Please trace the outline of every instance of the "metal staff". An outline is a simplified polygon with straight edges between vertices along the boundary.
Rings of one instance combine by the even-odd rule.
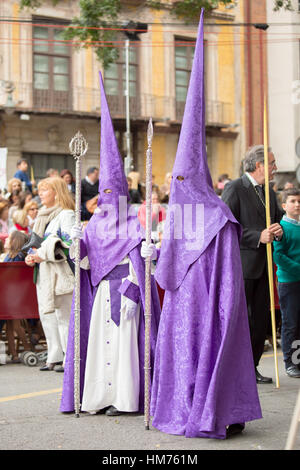
[[[151,258],[150,256],[145,259],[145,357],[144,372],[145,376],[144,405],[144,415],[145,429],[149,431],[150,409],[150,384],[151,380],[150,373],[151,368],[150,359],[150,349],[151,327]],[[152,216],[152,147],[153,131],[152,118],[150,118],[148,126],[147,136],[148,142],[148,147],[146,155],[146,242],[148,246],[151,242]]]
[[[275,365],[276,383],[276,388],[279,388],[278,358],[277,355],[276,332],[275,308],[274,293],[274,287],[273,260],[272,256],[271,243],[267,243],[266,250],[267,248],[267,255],[268,277],[269,281],[270,303],[271,315],[272,327],[272,331],[274,354]],[[265,178],[265,198],[266,220],[266,224],[267,228],[271,225],[270,210],[270,201],[269,182],[268,163],[269,165],[268,154],[268,142],[267,119],[267,112],[266,97],[264,103],[264,156]]]
[[[74,242],[75,246],[75,281],[74,294],[75,296],[74,301],[74,408],[76,417],[79,417],[80,405],[80,240],[76,238]],[[73,155],[76,163],[76,180],[75,203],[75,223],[77,227],[81,227],[81,168],[82,158],[87,151],[88,145],[82,134],[78,131],[69,144],[70,153]]]

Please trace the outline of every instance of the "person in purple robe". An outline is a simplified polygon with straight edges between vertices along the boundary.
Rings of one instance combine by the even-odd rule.
[[[169,206],[162,244],[155,274],[156,281],[165,292],[156,348],[151,400],[152,425],[162,432],[189,437],[199,437],[223,439],[244,429],[245,422],[262,418],[254,370],[239,248],[241,229],[228,207],[215,194],[207,163],[205,138],[203,13],[202,9],[191,76],[176,158],[173,169]]]
[[[144,321],[145,285],[145,257],[150,256],[155,257],[155,248],[152,244],[148,246],[144,240],[144,233],[130,204],[128,185],[123,169],[123,165],[118,149],[111,118],[105,94],[102,78],[100,73],[101,103],[101,134],[99,196],[96,210],[83,232],[80,227],[73,227],[72,238],[80,238],[81,266],[80,300],[80,395],[81,411],[92,413],[104,412],[111,417],[126,412],[142,412],[144,403],[144,358],[145,328]],[[60,412],[74,412],[74,304],[71,316]],[[151,360],[153,364],[156,340],[160,315],[160,303],[154,278],[152,278],[151,290],[152,298],[151,346]]]

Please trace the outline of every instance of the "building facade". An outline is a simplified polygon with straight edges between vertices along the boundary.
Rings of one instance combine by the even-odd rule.
[[[74,16],[78,15],[78,2],[71,0],[60,1],[55,8],[50,0],[34,11],[19,10],[19,2],[14,0],[0,0],[1,33],[0,48],[0,78],[1,82],[0,105],[0,147],[7,148],[7,179],[11,178],[15,172],[17,160],[23,156],[28,159],[37,180],[44,178],[48,168],[74,170],[74,162],[69,153],[68,143],[79,129],[89,143],[89,149],[84,159],[83,175],[89,166],[99,166],[100,125],[101,113],[99,82],[99,69],[104,73],[105,86],[121,154],[124,158],[127,153],[125,77],[125,35],[120,32],[119,60],[104,71],[97,60],[94,48],[76,49],[67,42],[61,41],[61,31]],[[144,181],[148,121],[151,116],[154,123],[153,154],[153,173],[157,184],[162,185],[166,174],[172,170],[175,157],[192,63],[198,20],[188,26],[170,14],[170,1],[166,1],[165,9],[153,10],[143,0],[124,0],[120,22],[133,20],[147,24],[147,32],[140,34],[139,41],[129,43],[129,107],[132,167]],[[218,8],[205,20],[206,97],[206,120],[208,161],[214,182],[221,173],[227,173],[231,178],[238,177],[242,157],[248,144],[247,127],[247,66],[244,37],[245,2],[239,2],[233,9]]]
[[[298,0],[293,0],[293,11],[274,12],[268,3],[268,22],[270,26],[268,30],[268,75],[269,97],[269,140],[276,156],[278,171],[276,178],[280,189],[288,180],[299,185],[300,181],[300,38],[300,25],[299,21],[300,5]],[[298,182],[296,175],[298,169]]]

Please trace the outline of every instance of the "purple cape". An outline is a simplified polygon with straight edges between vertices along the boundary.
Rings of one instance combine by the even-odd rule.
[[[80,298],[81,302],[80,323],[80,401],[82,398],[84,383],[85,369],[90,322],[93,303],[97,289],[92,285],[90,277],[90,270],[86,271],[81,268],[81,281]],[[139,353],[140,379],[140,388],[139,411],[143,413],[144,405],[144,365],[145,331],[144,310],[145,300],[145,263],[140,254],[140,245],[129,252],[129,256],[137,276],[140,290],[141,301],[141,310],[138,335]],[[70,320],[69,335],[66,356],[62,397],[60,407],[61,412],[74,412],[74,298],[73,302]],[[151,339],[150,343],[151,351],[151,363],[153,369],[154,361],[154,357],[160,314],[160,304],[156,284],[154,278],[152,278],[151,291],[151,297],[152,301],[151,310],[152,315],[151,322]]]
[[[165,294],[157,342],[151,404],[152,425],[163,432],[189,437],[226,438],[226,425],[254,420],[262,417],[258,395],[250,339],[241,263],[239,256],[239,243],[236,224],[228,222],[197,261],[190,268],[181,286],[175,291],[166,291]]]

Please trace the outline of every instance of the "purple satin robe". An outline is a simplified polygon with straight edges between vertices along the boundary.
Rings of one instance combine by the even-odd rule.
[[[166,291],[160,322],[156,351],[151,404],[152,425],[162,432],[190,437],[200,437],[224,439],[226,435],[226,426],[262,418],[257,389],[251,346],[241,264],[239,253],[238,225],[228,221],[206,250],[190,267],[180,287],[173,291]]]

